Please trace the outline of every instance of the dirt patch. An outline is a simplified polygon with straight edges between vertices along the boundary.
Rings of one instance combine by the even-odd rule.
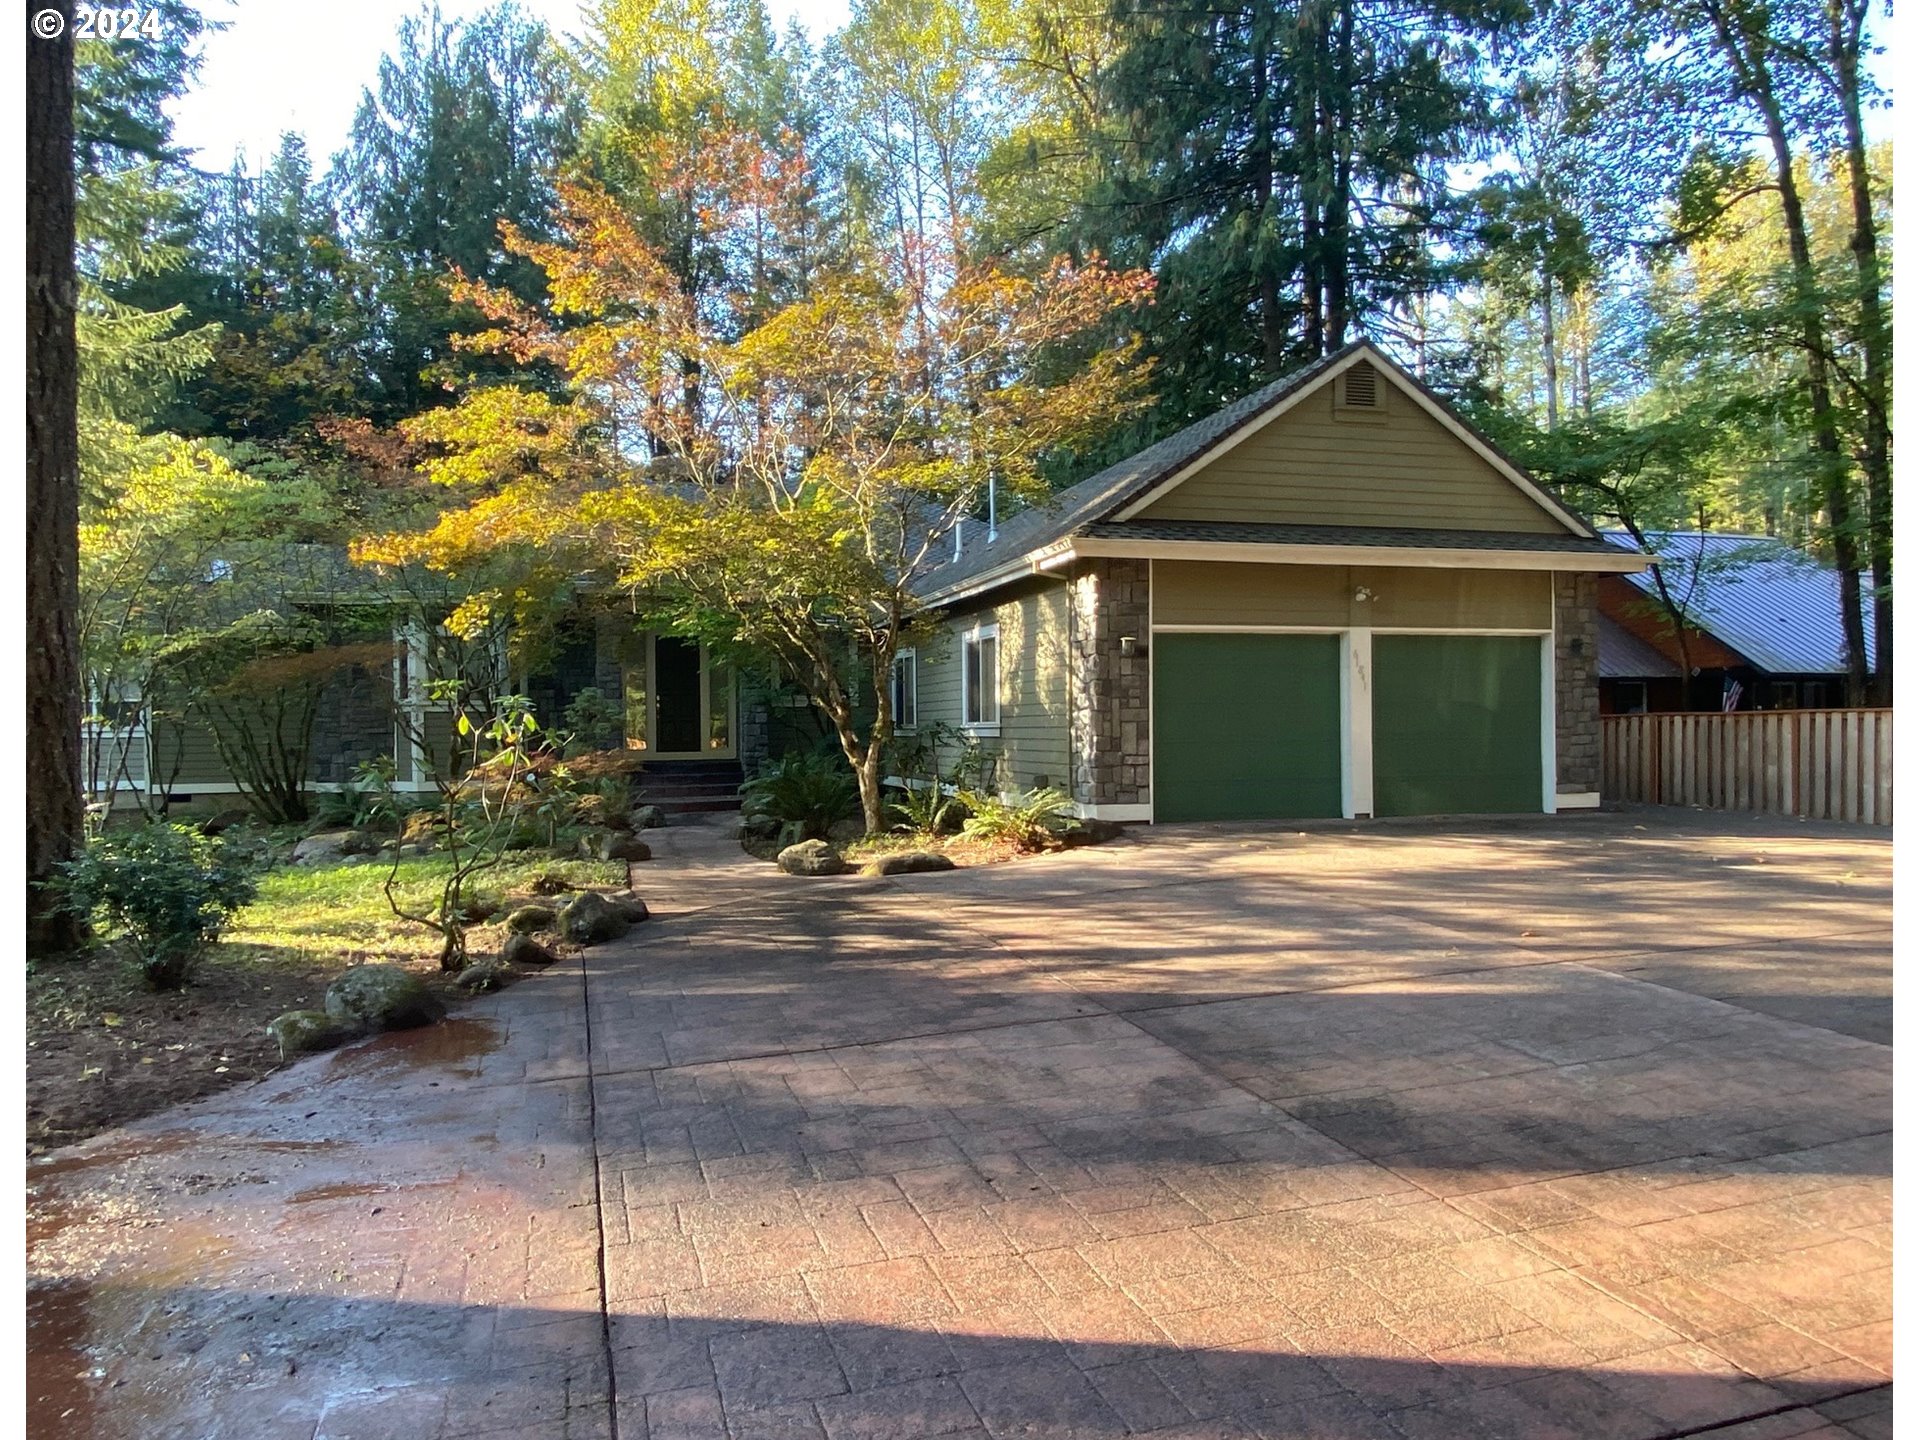
[[[81,959],[37,963],[27,981],[27,1136],[30,1155],[77,1141],[115,1125],[264,1076],[282,1065],[277,1045],[266,1032],[268,1022],[285,1010],[320,1007],[327,986],[356,956],[268,958],[243,947],[221,946],[203,962],[186,990],[168,993],[149,992],[122,958],[105,950]],[[469,998],[430,962],[407,963],[449,1005]]]

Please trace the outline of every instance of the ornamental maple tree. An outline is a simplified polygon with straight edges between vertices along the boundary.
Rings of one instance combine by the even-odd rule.
[[[505,244],[546,271],[550,299],[539,309],[494,286],[459,278],[453,289],[492,323],[460,343],[516,362],[524,380],[479,386],[402,426],[409,440],[432,447],[424,472],[463,498],[426,529],[363,540],[360,558],[454,571],[480,569],[511,551],[570,576],[599,573],[632,592],[655,620],[714,644],[770,655],[828,719],[858,779],[867,829],[883,829],[882,761],[893,727],[888,681],[895,653],[923,623],[919,580],[952,550],[954,523],[984,507],[991,485],[1002,507],[1044,498],[1043,458],[1087,442],[1145,403],[1146,366],[1107,322],[1151,296],[1150,276],[1061,260],[1031,275],[979,263],[935,266],[867,250],[799,268],[807,247],[806,166],[750,136],[727,134],[662,167],[698,222],[696,245],[658,246],[609,193],[587,184],[562,185],[557,241],[541,242],[503,224]],[[507,589],[481,595],[458,620],[478,624],[516,603]]]

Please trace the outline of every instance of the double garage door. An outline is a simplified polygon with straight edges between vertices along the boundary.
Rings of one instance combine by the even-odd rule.
[[[1343,713],[1344,640],[1336,634],[1163,633],[1155,636],[1153,778],[1155,819],[1164,821],[1340,817],[1344,758],[1354,728]],[[1374,634],[1371,641],[1372,814],[1380,815],[1538,812],[1542,807],[1541,642],[1532,636]]]

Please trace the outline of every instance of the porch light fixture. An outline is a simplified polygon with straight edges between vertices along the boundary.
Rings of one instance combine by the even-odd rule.
[[[1120,637],[1119,643],[1120,655],[1130,657],[1136,653],[1138,643],[1135,635],[1125,635]]]

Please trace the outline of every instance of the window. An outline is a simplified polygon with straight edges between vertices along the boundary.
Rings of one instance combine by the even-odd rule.
[[[910,731],[917,727],[917,653],[909,648],[898,653],[893,662],[891,686],[891,705],[895,730]]]
[[[962,724],[969,729],[997,730],[1000,719],[997,625],[987,625],[967,632],[963,638],[962,691]]]

